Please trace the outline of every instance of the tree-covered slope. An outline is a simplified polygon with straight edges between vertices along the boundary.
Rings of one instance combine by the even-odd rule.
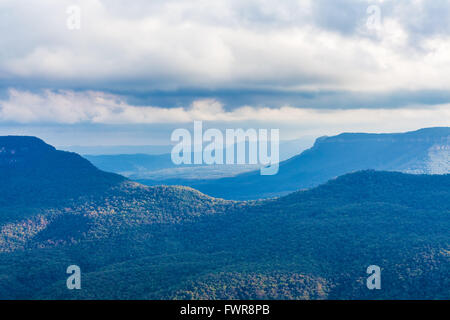
[[[34,216],[1,225],[0,252],[0,298],[5,299],[208,299],[416,299],[449,298],[450,245],[450,175],[427,176],[386,172],[364,171],[343,176],[311,190],[297,192],[279,199],[251,202],[238,202],[219,200],[185,187],[147,187],[128,182],[108,189],[102,194],[80,197],[64,207],[42,210]],[[374,264],[382,267],[382,290],[368,290],[365,285],[366,267]],[[65,282],[67,265],[78,264],[82,270],[82,290],[67,290]]]
[[[2,136],[0,140],[0,207],[15,207],[19,206],[36,207],[48,205],[54,205],[79,196],[100,193],[109,188],[125,181],[126,179],[118,175],[104,172],[93,166],[89,161],[74,153],[59,151],[35,137],[13,136]]]

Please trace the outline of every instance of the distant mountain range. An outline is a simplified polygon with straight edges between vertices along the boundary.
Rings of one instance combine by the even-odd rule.
[[[80,147],[66,147],[66,149],[73,150],[81,150],[93,152],[91,153],[82,155],[97,167],[103,170],[120,174],[133,179],[147,179],[160,181],[170,179],[215,179],[233,176],[246,172],[257,170],[262,166],[249,164],[239,165],[176,165],[172,162],[170,153],[172,146],[167,146],[164,154],[154,154],[154,152],[163,150],[161,145],[159,148],[148,146],[132,146],[128,147],[120,146],[115,148],[111,147],[104,148],[100,147],[89,147],[84,148]],[[305,149],[312,145],[312,138],[300,139],[280,142],[280,162],[298,154]],[[101,152],[108,152],[113,154],[100,154]],[[114,154],[113,151],[125,153]]]
[[[114,172],[128,176],[133,175],[141,176],[147,173],[176,167],[176,165],[172,162],[170,153],[159,155],[139,154],[129,154],[107,155],[85,155],[83,156],[97,167],[109,172]]]
[[[117,175],[100,171],[76,154],[58,151],[36,138],[22,137],[0,137],[0,176],[2,180],[0,196],[0,299],[382,299],[450,299],[450,278],[450,175],[413,175],[393,172],[361,171],[345,175],[310,190],[298,191],[284,197],[261,201],[228,201],[210,197],[190,188],[165,186],[147,187]],[[66,267],[73,264],[79,265],[82,271],[82,290],[66,289]],[[368,265],[379,265],[382,270],[382,290],[368,290],[366,286]],[[320,139],[314,148],[335,150],[332,143],[318,147],[328,139]],[[406,139],[411,147],[426,140],[421,132],[421,139]],[[341,142],[345,145],[348,139],[345,134]],[[392,146],[391,151],[401,152]]]
[[[57,148],[66,151],[73,152],[77,153],[81,155],[112,155],[135,154],[142,154],[155,155],[170,154],[172,147],[171,145],[121,145],[117,146],[61,146]]]
[[[148,185],[185,185],[190,186],[212,196],[228,199],[243,200],[265,198],[284,195],[297,190],[314,187],[340,175],[361,170],[369,169],[419,174],[439,174],[450,173],[450,127],[445,127],[422,129],[414,132],[387,134],[345,133],[331,137],[322,137],[317,139],[313,147],[281,163],[278,174],[271,176],[261,176],[259,171],[250,172],[231,177],[214,180],[200,180],[172,179],[162,180],[138,179],[139,182]]]
[[[74,152],[83,155],[98,156],[111,155],[109,156],[122,155],[133,155],[137,154],[156,155],[166,155],[171,153],[173,145],[121,145],[117,146],[62,146],[58,148],[65,151]],[[299,153],[312,145],[314,140],[313,136],[307,136],[302,138],[291,140],[284,140],[280,141],[280,159],[285,160]]]

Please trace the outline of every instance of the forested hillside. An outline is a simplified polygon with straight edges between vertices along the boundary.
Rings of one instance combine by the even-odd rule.
[[[102,171],[93,166],[89,161],[74,153],[59,151],[35,137],[7,136],[0,138],[0,207],[16,207],[25,206],[24,210],[29,207],[52,206],[83,195],[92,195],[98,192],[102,192],[108,188],[126,180],[123,176]]]
[[[244,202],[215,199],[187,187],[147,187],[122,179],[106,185],[102,182],[94,192],[66,199],[51,206],[49,202],[35,206],[26,201],[21,211],[13,211],[10,206],[1,205],[0,244],[0,299],[291,299],[449,299],[450,249],[450,175],[412,175],[388,172],[364,171],[340,177],[311,190],[297,192],[278,199]],[[73,264],[80,265],[82,272],[82,290],[68,290],[66,286],[66,267]],[[382,290],[368,290],[366,286],[366,269],[370,264],[382,267]],[[42,196],[58,188],[40,184]],[[75,187],[68,179],[65,190]],[[73,175],[80,175],[82,171],[73,170]],[[116,177],[101,172],[100,176]]]

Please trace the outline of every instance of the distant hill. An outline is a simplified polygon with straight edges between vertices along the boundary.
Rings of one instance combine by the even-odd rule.
[[[159,170],[177,167],[172,162],[170,153],[168,154],[159,155],[139,154],[129,154],[107,155],[84,155],[84,157],[96,166],[101,169],[109,172],[113,172],[126,175],[139,175],[139,173],[145,174],[147,172],[157,171]]]
[[[77,153],[81,155],[110,155],[133,154],[138,154],[159,155],[171,153],[172,145],[120,145],[118,146],[62,146],[58,147],[58,149]]]
[[[138,154],[121,154],[117,155],[84,155],[84,157],[97,167],[103,170],[119,174],[135,180],[142,179],[148,179],[163,180],[171,178],[180,179],[195,179],[202,176],[202,179],[215,179],[230,176],[234,176],[243,172],[250,172],[261,167],[258,165],[190,165],[189,164],[175,165],[171,159],[171,154],[156,155]]]
[[[278,174],[273,176],[261,176],[259,171],[245,173],[235,177],[204,181],[175,179],[162,181],[139,179],[138,181],[147,185],[168,184],[188,185],[212,196],[228,199],[242,200],[264,198],[282,195],[301,189],[313,187],[325,182],[330,179],[351,172],[370,169],[420,174],[441,174],[450,173],[450,127],[420,129],[414,132],[387,134],[345,133],[331,137],[322,137],[317,139],[313,147],[292,158],[281,163]]]
[[[216,179],[224,177],[234,176],[242,173],[261,169],[259,165],[225,165],[188,165],[184,164],[180,165],[176,165],[172,162],[170,152],[172,147],[168,145],[166,153],[162,154],[149,154],[154,150],[147,146],[134,146],[129,148],[123,147],[108,147],[107,151],[112,152],[113,150],[130,152],[135,151],[134,153],[115,154],[98,154],[105,149],[100,147],[96,148],[93,147],[82,150],[95,152],[91,154],[82,155],[100,169],[120,174],[133,179],[161,180],[174,179]],[[280,160],[282,161],[298,154],[312,144],[311,138],[305,138],[288,141],[281,141],[279,146],[280,152]],[[70,149],[78,150],[80,148],[72,147],[66,147]]]

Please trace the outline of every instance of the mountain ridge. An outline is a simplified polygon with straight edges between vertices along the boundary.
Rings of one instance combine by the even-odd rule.
[[[60,151],[49,145],[39,138],[26,136],[8,136],[0,138],[0,178],[2,182],[0,189],[1,194],[0,203],[4,206],[12,206],[23,205],[44,206],[48,203],[54,205],[82,195],[94,193],[99,190],[107,189],[119,183],[126,181],[125,177],[99,170],[88,161],[76,153]]]
[[[318,138],[313,146],[300,154],[280,163],[278,174],[271,176],[262,176],[256,171],[245,173],[232,177],[213,180],[188,180],[176,179],[159,181],[140,179],[136,180],[146,185],[169,184],[179,184],[188,185],[210,195],[227,199],[240,200],[266,198],[285,195],[300,189],[310,188],[325,182],[330,179],[351,172],[370,169],[385,171],[397,171],[418,174],[422,173],[431,174],[442,174],[450,172],[450,127],[438,127],[434,128],[426,128],[411,132],[390,134],[384,133],[345,133],[335,136]]]

